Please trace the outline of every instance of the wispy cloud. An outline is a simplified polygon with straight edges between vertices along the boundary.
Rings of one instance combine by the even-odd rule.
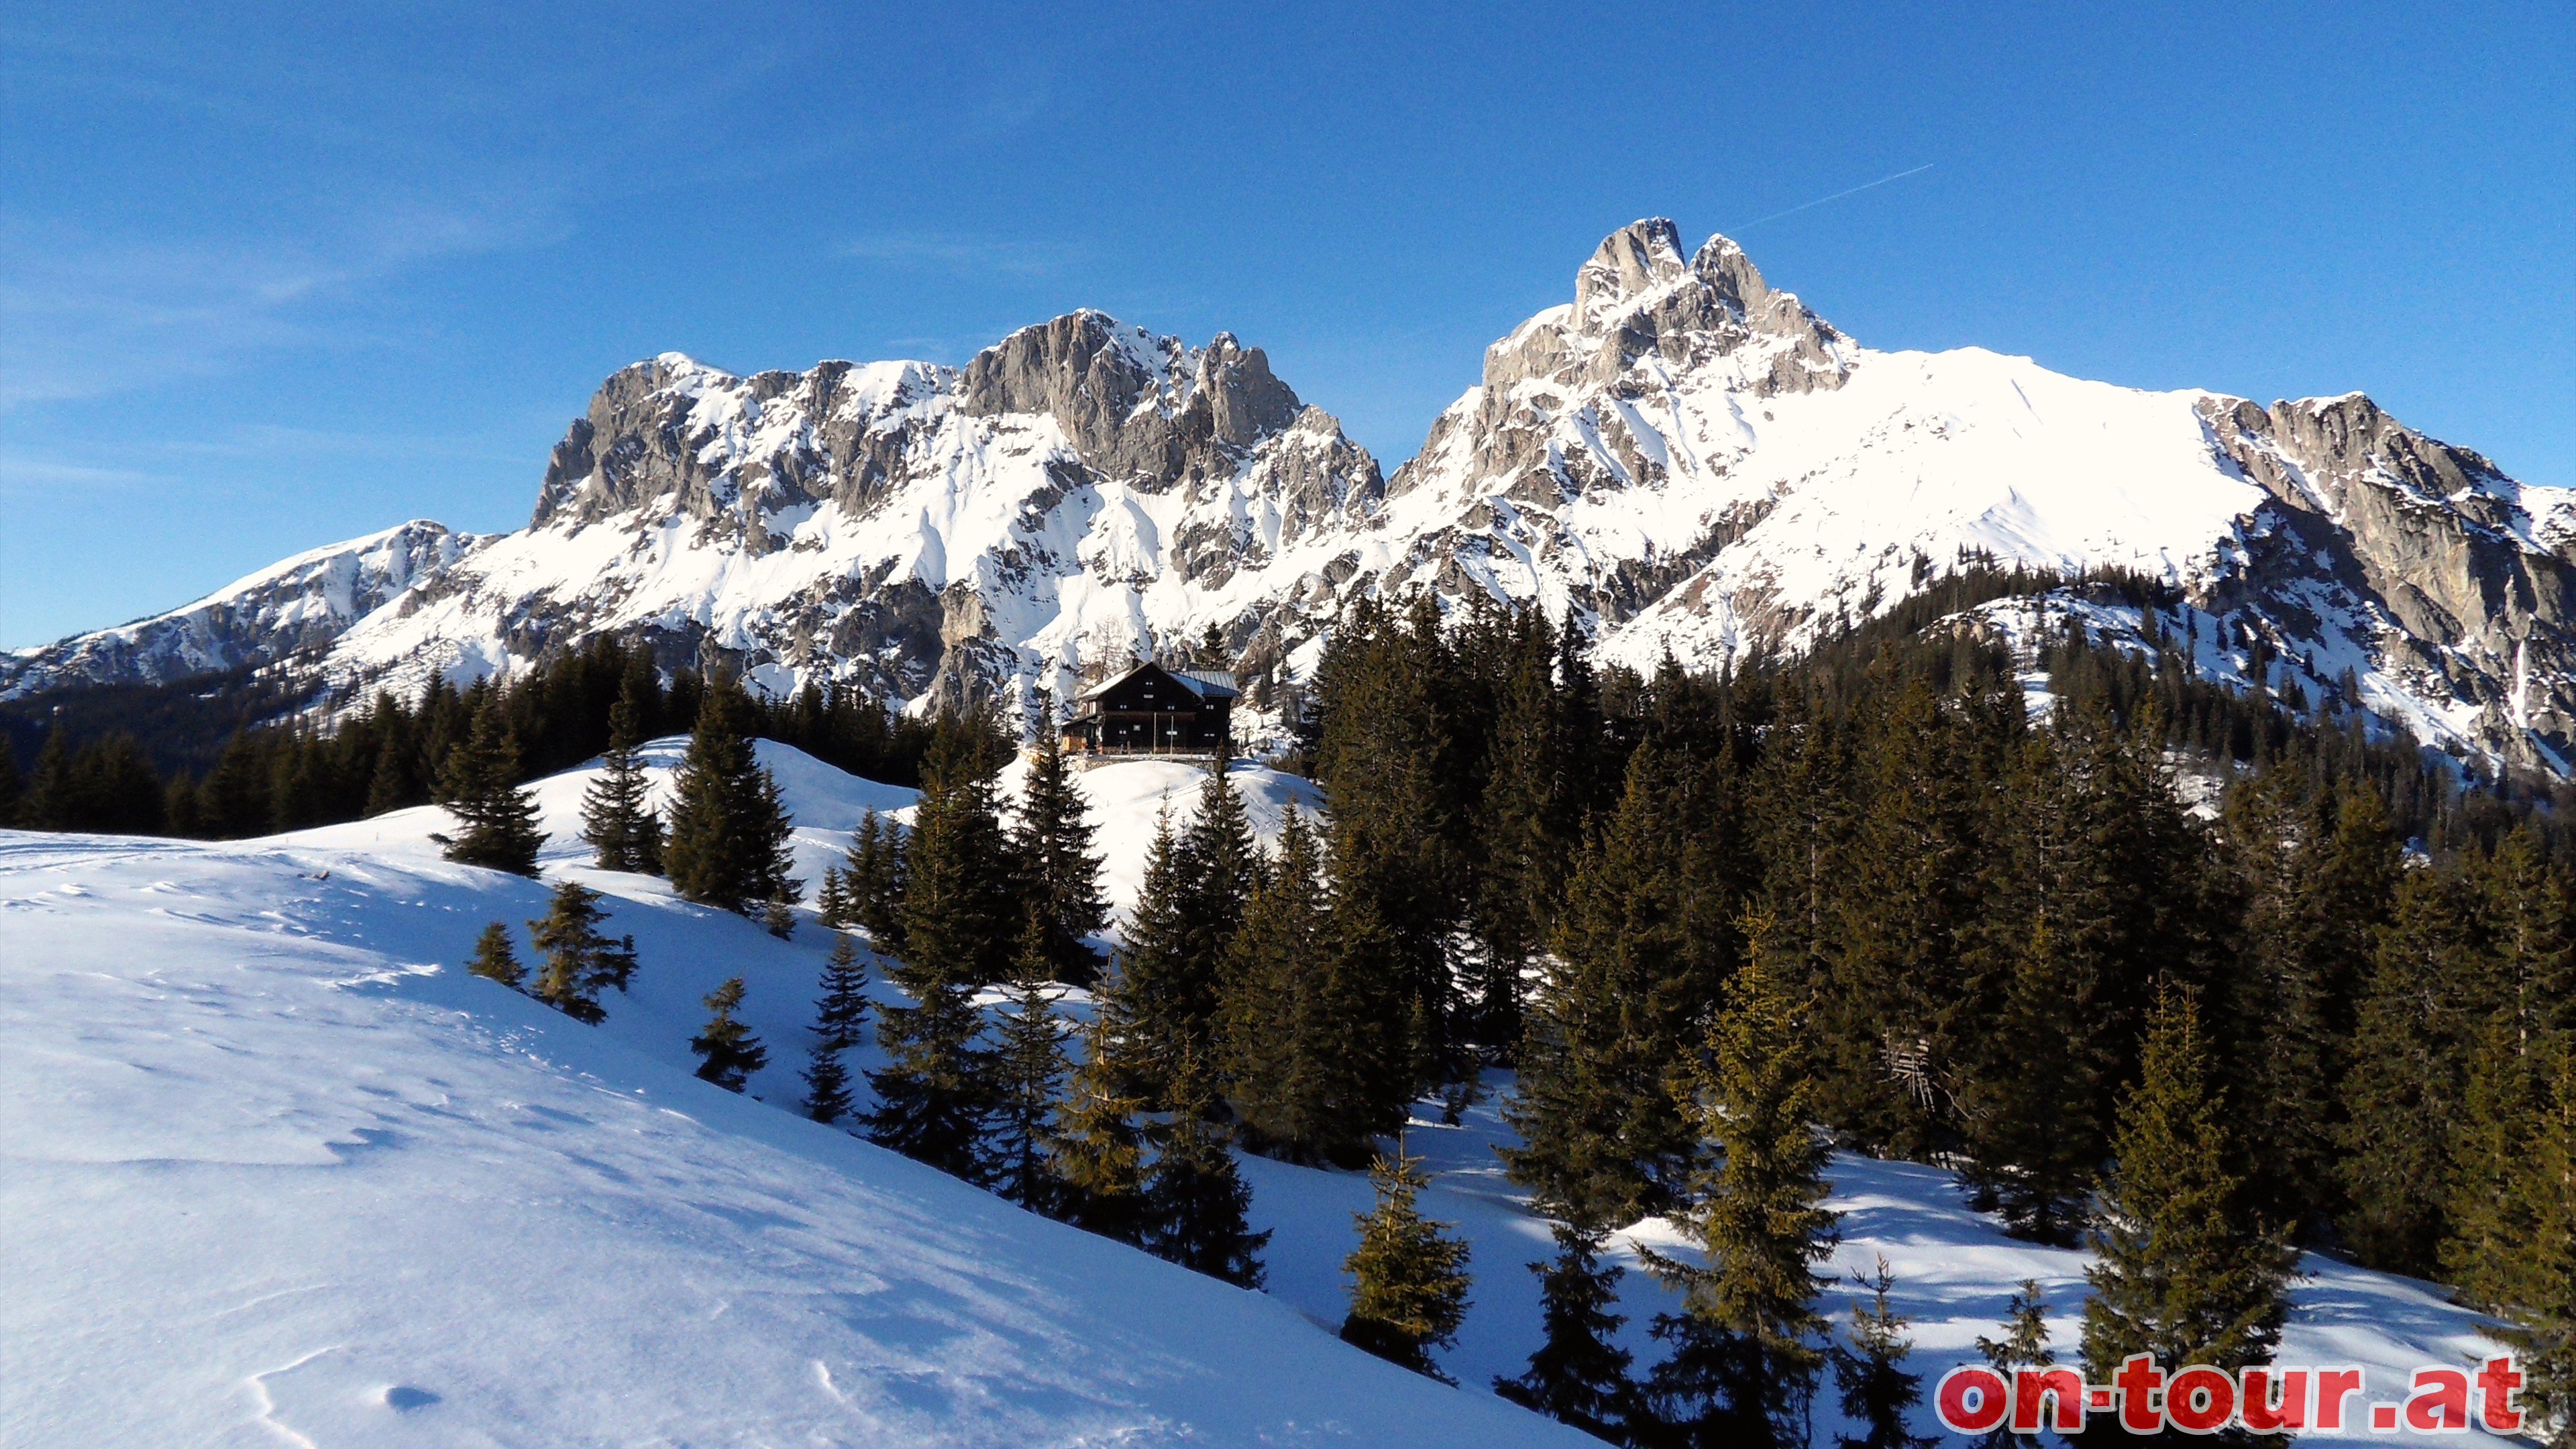
[[[137,241],[103,235],[70,223],[0,212],[0,400],[0,411],[42,402],[97,396],[182,377],[233,369],[279,349],[324,346],[361,340],[358,326],[332,309],[379,280],[426,260],[526,243],[541,224],[534,209],[502,225],[460,211],[394,204],[370,213],[334,236],[248,241]]]
[[[90,491],[125,490],[164,486],[175,480],[172,475],[130,467],[67,462],[56,458],[0,450],[0,496],[38,495],[68,488]]]

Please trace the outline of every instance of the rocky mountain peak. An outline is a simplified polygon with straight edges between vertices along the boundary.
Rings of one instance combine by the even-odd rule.
[[[1595,330],[1638,297],[1681,280],[1691,272],[1684,259],[1678,229],[1671,220],[1659,217],[1638,220],[1607,235],[1577,273],[1574,314],[1579,324]]]
[[[1053,418],[1086,467],[1110,477],[1132,480],[1151,491],[1234,471],[1243,450],[1294,422],[1302,406],[1293,391],[1271,373],[1265,353],[1223,333],[1198,351],[1086,308],[1022,330],[978,354],[964,369],[958,386],[958,411],[971,416],[1034,414]]]

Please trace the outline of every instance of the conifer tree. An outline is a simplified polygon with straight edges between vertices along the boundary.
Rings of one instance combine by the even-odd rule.
[[[865,994],[866,973],[850,935],[837,932],[834,949],[824,969],[810,1062],[804,1074],[809,1089],[805,1109],[811,1119],[830,1124],[853,1110],[848,1071],[840,1053],[857,1044],[868,1006]]]
[[[2493,1290],[2510,1324],[2503,1334],[2519,1354],[2526,1381],[2522,1400],[2548,1444],[2576,1445],[2576,1047],[2561,1041],[2553,1084],[2526,1144],[2519,1175],[2519,1210],[2529,1236],[2510,1251]]]
[[[1684,1291],[1683,1313],[1658,1317],[1654,1332],[1674,1346],[1648,1382],[1659,1418],[1681,1444],[1800,1442],[1823,1355],[1813,1341],[1826,1327],[1813,1305],[1822,1283],[1812,1269],[1832,1248],[1836,1215],[1823,1207],[1827,1150],[1812,1125],[1814,1086],[1797,1009],[1767,949],[1769,921],[1756,915],[1743,926],[1750,948],[1706,1034],[1705,1058],[1684,1064],[1678,1096],[1716,1152],[1693,1171],[1689,1203],[1674,1214],[1676,1225],[1701,1248],[1705,1262],[1693,1265],[1650,1252],[1645,1260],[1660,1279]]]
[[[1544,1342],[1530,1357],[1528,1368],[1516,1378],[1495,1378],[1494,1389],[1499,1395],[1612,1443],[1627,1442],[1632,1427],[1644,1428],[1635,1386],[1628,1376],[1633,1356],[1615,1341],[1625,1316],[1612,1311],[1623,1270],[1598,1259],[1607,1234],[1601,1229],[1560,1222],[1550,1227],[1559,1251],[1553,1260],[1527,1265],[1541,1279]]]
[[[1099,977],[1099,954],[1084,942],[1107,923],[1108,910],[1099,888],[1101,857],[1092,850],[1095,832],[1063,748],[1050,693],[1038,692],[1036,751],[1025,784],[1014,843],[1026,892],[1039,911],[1047,933],[1047,979],[1088,987]]]
[[[1058,1108],[1054,1147],[1055,1175],[1065,1188],[1060,1215],[1075,1226],[1122,1241],[1140,1242],[1146,1229],[1142,1136],[1136,1124],[1140,1103],[1121,1086],[1126,1074],[1115,1060],[1110,1036],[1097,1020],[1084,1032],[1085,1057],[1074,1073],[1066,1099]]]
[[[765,902],[762,911],[762,924],[769,934],[781,940],[792,939],[795,923],[794,904],[782,893],[773,892]]]
[[[526,970],[516,957],[508,929],[501,921],[488,923],[478,938],[474,954],[466,967],[471,974],[495,981],[516,991],[526,990]]]
[[[1406,1155],[1400,1139],[1394,1157],[1379,1156],[1369,1171],[1377,1202],[1372,1212],[1354,1215],[1361,1241],[1342,1266],[1354,1279],[1352,1304],[1339,1336],[1373,1354],[1443,1382],[1454,1382],[1432,1360],[1430,1349],[1451,1347],[1469,1301],[1468,1244],[1443,1234],[1450,1224],[1428,1220],[1417,1210],[1417,1195],[1428,1179],[1420,1172],[1421,1158]]]
[[[1259,878],[1261,862],[1242,799],[1229,778],[1231,744],[1214,752],[1180,851],[1192,867],[1183,904],[1187,956],[1196,974],[1206,980],[1206,1012],[1212,1018],[1215,1007],[1215,985]],[[1203,1025],[1193,1041],[1205,1061],[1206,1033]]]
[[[1247,1220],[1250,1198],[1220,1128],[1207,1117],[1214,1106],[1205,1071],[1187,1052],[1171,1074],[1173,1098],[1170,1120],[1156,1133],[1158,1153],[1145,1181],[1144,1197],[1149,1249],[1166,1260],[1247,1289],[1261,1288],[1265,1274],[1258,1255],[1271,1233],[1251,1231]]]
[[[1838,1449],[1931,1449],[1938,1439],[1912,1434],[1907,1417],[1921,1399],[1921,1376],[1900,1367],[1912,1348],[1904,1332],[1909,1320],[1893,1311],[1888,1300],[1894,1281],[1882,1254],[1872,1275],[1853,1274],[1853,1281],[1872,1295],[1866,1308],[1857,1298],[1852,1302],[1848,1344],[1834,1344],[1830,1353],[1842,1415],[1860,1427],[1861,1434],[1837,1434]]]
[[[1125,942],[1103,994],[1103,1018],[1117,1042],[1119,1066],[1133,1074],[1129,1085],[1150,1109],[1168,1102],[1168,1068],[1186,1048],[1207,1053],[1218,985],[1214,971],[1194,954],[1197,943],[1189,912],[1196,864],[1175,832],[1167,809],[1160,817],[1148,853],[1143,881],[1124,930]]]
[[[864,1118],[870,1140],[973,1183],[988,1180],[984,1133],[989,1106],[984,1092],[990,1078],[977,1043],[981,1023],[971,989],[944,972],[918,969],[905,962],[891,975],[913,998],[913,1005],[882,1005],[875,1034],[886,1065],[867,1073],[879,1105]]]
[[[2024,1050],[2019,1070],[1982,1072],[1966,1089],[1967,1134],[1973,1155],[1964,1175],[1975,1190],[1979,1208],[1997,1211],[2012,1234],[2052,1245],[2071,1246],[2080,1234],[2096,1171],[2093,1140],[2079,1125],[2089,1110],[2089,1087],[2072,1056],[2059,1050]],[[2026,944],[2012,956],[2012,974],[1992,1031],[1998,1039],[2022,1045],[2065,1042],[2075,1031],[2070,1015],[2076,992],[2044,911],[2033,924]]]
[[[546,837],[536,826],[537,810],[532,793],[518,787],[519,750],[498,710],[487,698],[487,705],[476,714],[469,739],[449,752],[441,780],[441,801],[460,822],[455,837],[435,836],[447,860],[535,877],[537,857]]]
[[[1374,1029],[1403,1044],[1377,1062],[1390,1075],[1370,1085],[1375,1108],[1390,1117],[1435,1083],[1415,1077],[1417,1064],[1443,1075],[1463,1068],[1455,1038],[1457,986],[1451,952],[1462,912],[1458,821],[1475,797],[1455,784],[1459,765],[1443,714],[1443,681],[1452,671],[1437,604],[1420,594],[1400,620],[1374,598],[1357,599],[1332,632],[1316,676],[1322,719],[1315,770],[1325,790],[1335,880],[1336,936],[1354,966],[1366,962]],[[1430,1027],[1436,1039],[1416,1045],[1409,1040],[1416,1020]]]
[[[807,1088],[801,1110],[812,1120],[829,1125],[852,1113],[855,1105],[850,1089],[850,1076],[839,1049],[828,1045],[819,1036],[810,1049],[808,1065],[799,1073]]]
[[[1013,947],[1023,915],[1007,838],[1000,819],[995,775],[1007,753],[988,714],[942,720],[925,766],[925,783],[903,853],[902,944],[897,953],[910,970],[935,973],[970,989],[1007,980],[1012,972]]]
[[[2045,1302],[2035,1279],[2024,1279],[2008,1301],[2006,1316],[2001,1322],[2002,1338],[1977,1337],[1975,1346],[1991,1368],[2010,1383],[2019,1369],[2048,1367],[2056,1361],[2050,1346]],[[2000,1449],[2023,1442],[2011,1432],[2008,1422],[1989,1431],[1978,1441],[1982,1449]]]
[[[1543,944],[1565,872],[1568,775],[1560,750],[1557,702],[1549,674],[1555,644],[1544,611],[1532,606],[1515,618],[1503,671],[1481,811],[1483,850],[1472,915],[1482,955],[1480,980],[1476,981],[1473,1031],[1479,1042],[1508,1054],[1521,1040],[1522,977]]]
[[[2344,1241],[2366,1266],[2429,1277],[2437,1272],[2450,1184],[2449,1150],[2464,1089],[2467,1026],[2459,992],[2479,975],[2475,964],[2487,949],[2486,912],[2464,870],[2441,866],[2409,873],[2398,888],[2388,928],[2381,938],[2359,1006],[2342,1093],[2340,1174],[2345,1211],[2339,1223]]]
[[[845,875],[841,866],[834,864],[826,866],[816,899],[818,921],[826,930],[845,931],[855,924],[852,917]]]
[[[0,828],[18,828],[24,793],[24,783],[17,764],[13,748],[5,738],[0,738]]]
[[[746,993],[742,976],[730,977],[702,1001],[713,1012],[706,1026],[690,1043],[692,1051],[702,1059],[695,1075],[729,1091],[740,1093],[745,1089],[749,1075],[766,1066],[766,1049],[734,1014]]]
[[[2249,1221],[2222,1097],[2213,1087],[2196,1004],[2179,989],[2161,989],[2148,1024],[2139,1080],[2121,1105],[2114,1167],[2101,1197],[2101,1217],[2090,1239],[2098,1262],[2086,1271],[2093,1293],[2086,1306],[2081,1350],[2087,1379],[2106,1383],[2128,1355],[2146,1353],[2167,1370],[2198,1363],[2229,1370],[2268,1361],[2286,1314],[2286,1285],[2296,1258],[2276,1230]]]
[[[903,948],[903,837],[901,827],[870,809],[853,835],[842,876],[845,895],[844,911],[852,923],[867,931],[876,950],[890,956],[900,956]]]
[[[583,836],[595,849],[595,864],[599,869],[645,873],[657,872],[661,867],[663,836],[661,821],[650,802],[650,780],[639,753],[642,742],[636,702],[631,693],[620,697],[609,713],[610,742],[602,757],[603,773],[584,791]]]
[[[528,922],[533,946],[544,956],[533,995],[578,1020],[595,1022],[605,1018],[597,996],[604,986],[625,991],[635,966],[631,937],[613,941],[597,929],[606,916],[599,908],[600,895],[575,881],[563,880],[554,888],[547,917]]]
[[[51,727],[39,752],[31,783],[26,795],[30,823],[43,830],[65,830],[79,828],[89,812],[76,773],[67,729],[59,720]]]
[[[665,861],[674,887],[686,899],[743,914],[775,894],[800,895],[803,886],[789,876],[792,829],[772,777],[758,762],[750,733],[757,724],[757,708],[736,682],[720,678],[710,683],[701,702],[689,747],[677,774]]]
[[[1059,1196],[1053,1161],[1055,1100],[1068,1070],[1061,1023],[1046,988],[1050,963],[1045,922],[1033,904],[1020,943],[1016,977],[1011,987],[1012,1008],[1000,1025],[997,1045],[989,1060],[994,1079],[988,1094],[994,1103],[989,1150],[993,1163],[993,1187],[1001,1196],[1031,1211],[1054,1214]]]
[[[1348,977],[1345,958],[1335,949],[1318,840],[1292,804],[1284,813],[1278,854],[1256,887],[1224,972],[1218,1036],[1221,1073],[1248,1147],[1291,1162],[1356,1165],[1365,1161],[1369,1134],[1387,1125],[1369,1102],[1370,1056],[1388,1045],[1374,1035],[1363,992]]]
[[[1670,1205],[1685,1172],[1693,1135],[1666,1085],[1667,1072],[1682,1055],[1698,1001],[1687,951],[1680,843],[1670,825],[1672,778],[1650,746],[1633,756],[1618,811],[1579,855],[1555,932],[1553,958],[1530,1006],[1518,1094],[1503,1112],[1524,1143],[1500,1151],[1514,1181],[1532,1188],[1543,1211],[1569,1220],[1610,1227]]]
[[[989,715],[941,720],[925,765],[925,783],[903,858],[902,945],[891,978],[915,1004],[883,1008],[876,1033],[887,1064],[869,1075],[880,1104],[867,1120],[871,1139],[974,1183],[987,1183],[992,1164],[984,1138],[994,1073],[978,1040],[982,1023],[973,999],[976,987],[1008,976],[1010,943],[1006,928],[1015,897],[992,781],[1003,755]]]

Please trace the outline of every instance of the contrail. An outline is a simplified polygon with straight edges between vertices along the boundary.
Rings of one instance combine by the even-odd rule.
[[[1719,229],[1725,234],[1733,235],[1751,227],[1775,220],[1933,169],[1933,162],[1825,196],[1752,221]]]

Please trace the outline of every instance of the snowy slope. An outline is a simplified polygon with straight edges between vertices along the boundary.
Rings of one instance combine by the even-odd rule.
[[[1257,1225],[1272,1228],[1269,1294],[1247,1295],[1040,1219],[788,1111],[825,940],[809,921],[792,942],[672,898],[663,882],[581,869],[567,835],[588,770],[542,782],[550,865],[609,892],[613,929],[635,933],[643,968],[600,1028],[584,1028],[456,969],[484,921],[539,915],[546,886],[436,860],[430,810],[231,845],[0,833],[0,1093],[1,1209],[13,1224],[0,1312],[0,1442],[561,1444],[594,1442],[1543,1444],[1581,1442],[1477,1390],[1519,1368],[1538,1337],[1534,1260],[1548,1241],[1490,1152],[1506,1135],[1490,1099],[1449,1129],[1425,1106],[1408,1139],[1438,1174],[1423,1203],[1474,1243],[1475,1298],[1444,1390],[1333,1342],[1364,1176],[1245,1159]],[[1958,1361],[2023,1276],[2040,1279],[2070,1345],[2084,1256],[2008,1241],[1934,1168],[1836,1158],[1839,1271],[1889,1257],[1927,1369]],[[2475,1321],[2423,1285],[2309,1259],[2285,1354],[2394,1371],[2484,1352]],[[773,1061],[741,1099],[687,1077],[700,995],[737,972]],[[1181,813],[1194,780],[1142,761],[1084,773],[1117,882],[1130,882],[1166,788]],[[767,744],[813,870],[858,808],[902,808],[909,797]],[[1635,1274],[1623,1285],[1632,1349],[1651,1363],[1646,1321],[1674,1300]],[[1245,770],[1236,779],[1268,821],[1295,787]],[[1677,1246],[1651,1221],[1626,1240]]]
[[[15,1109],[0,1121],[11,1291],[0,1303],[0,1439],[12,1443],[528,1444],[749,1442],[834,1444],[1580,1443],[1499,1400],[1445,1389],[1351,1351],[1289,1309],[1035,1217],[846,1135],[694,1081],[684,1072],[697,995],[733,971],[748,977],[763,1031],[784,1047],[791,1003],[812,997],[821,942],[777,943],[747,923],[676,904],[648,884],[598,877],[646,963],[633,993],[591,1030],[453,968],[483,920],[538,914],[542,885],[422,860],[286,839],[223,846],[0,834],[1,1081]]]

